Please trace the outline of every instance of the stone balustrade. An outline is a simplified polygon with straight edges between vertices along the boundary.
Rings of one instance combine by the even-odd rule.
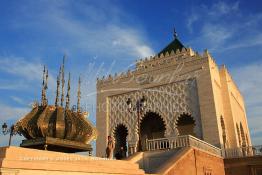
[[[207,151],[214,154],[221,156],[221,149],[214,146],[204,141],[190,135],[185,135],[183,136],[172,137],[166,138],[162,138],[156,139],[146,140],[146,147],[148,151],[158,150],[169,149],[173,149],[183,147],[191,147],[189,146],[195,147],[202,150]]]
[[[247,157],[258,156],[262,156],[262,145],[256,146],[241,147],[235,148],[224,149],[222,150],[204,141],[190,135],[186,135],[182,136],[172,137],[167,138],[163,138],[146,140],[146,150],[149,151],[171,149],[179,148],[184,147],[195,147],[202,150],[221,156],[225,158],[230,158]]]
[[[258,145],[260,146],[252,146],[242,147],[226,149],[222,151],[224,157],[226,158],[230,158],[247,157],[258,156],[262,156],[262,145]]]

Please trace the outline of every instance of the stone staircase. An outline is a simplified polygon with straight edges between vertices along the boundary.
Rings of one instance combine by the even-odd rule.
[[[158,173],[162,166],[163,166],[170,162],[170,159],[174,158],[172,157],[177,157],[178,153],[180,153],[183,148],[175,148],[177,149],[169,150],[160,150],[141,152],[137,153],[126,159],[128,161],[133,163],[137,163],[139,164],[139,168],[143,169],[145,172],[151,174]]]
[[[214,175],[224,175],[224,165],[222,157],[194,147],[177,148],[169,150],[155,150],[137,153],[129,157],[125,160],[112,160],[96,157],[86,156],[75,154],[71,154],[40,150],[16,147],[10,146],[12,147],[4,147],[0,148],[0,175],[48,175],[116,175],[142,175],[146,174],[171,175],[177,174],[182,175],[192,175],[203,174],[203,172],[210,171],[214,172]]]
[[[217,154],[211,153],[195,147],[184,147],[182,148],[177,148],[170,150],[156,150],[144,152],[137,153],[126,160],[132,163],[138,163],[141,169],[144,169],[145,172],[149,174],[168,175],[175,175],[173,174],[182,175],[193,175],[206,174],[210,174],[211,171],[215,175],[225,175],[223,158]]]

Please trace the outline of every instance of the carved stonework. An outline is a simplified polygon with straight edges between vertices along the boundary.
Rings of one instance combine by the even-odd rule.
[[[156,113],[160,115],[164,122],[166,127],[165,136],[167,137],[172,136],[176,136],[178,133],[176,129],[176,121],[179,116],[184,113],[189,114],[194,118],[196,124],[195,129],[196,136],[202,139],[201,123],[198,98],[197,92],[196,79],[190,79],[177,82],[148,89],[144,89],[139,91],[135,91],[109,97],[109,133],[114,136],[114,131],[118,124],[122,124],[126,126],[128,130],[128,142],[133,142],[138,140],[138,128],[137,113],[134,111],[129,113],[126,102],[129,97],[132,101],[132,104],[135,104],[144,95],[147,99],[147,105],[142,114],[139,120],[142,120],[145,114],[150,111]]]
[[[118,82],[118,83],[121,82],[122,77],[123,78],[131,78],[137,74],[144,73],[150,70],[152,70],[162,68],[166,66],[175,65],[183,63],[188,64],[196,64],[191,62],[200,61],[198,60],[203,58],[202,57],[196,53],[190,48],[184,48],[180,51],[178,48],[175,52],[173,49],[170,53],[167,52],[164,54],[152,56],[148,58],[137,60],[136,65],[136,69],[132,71],[124,72],[114,75],[116,76],[109,75],[106,77],[98,78],[97,81],[97,86],[100,87],[104,86]],[[143,77],[143,82],[142,80],[141,84],[147,84],[153,81],[151,77]]]

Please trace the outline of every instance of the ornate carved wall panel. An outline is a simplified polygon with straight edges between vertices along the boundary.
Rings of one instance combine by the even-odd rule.
[[[128,107],[126,102],[129,97],[132,101],[133,106],[135,106],[136,102],[144,96],[147,98],[147,105],[142,114],[139,120],[142,120],[145,113],[150,111],[159,114],[165,122],[166,128],[165,135],[166,137],[173,136],[177,135],[176,125],[176,121],[179,116],[184,113],[189,114],[194,118],[196,125],[194,130],[198,138],[202,138],[202,134],[201,123],[198,98],[196,80],[194,79],[185,80],[173,83],[142,90],[140,91],[134,91],[127,93],[113,96],[109,97],[109,111],[108,115],[109,119],[109,133],[114,134],[114,129],[120,124],[125,125],[128,129],[128,142],[134,142],[138,140],[138,119],[136,111],[130,112],[128,111]]]

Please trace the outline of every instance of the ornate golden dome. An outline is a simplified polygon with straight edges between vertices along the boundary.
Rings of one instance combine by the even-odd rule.
[[[44,137],[50,137],[54,138],[70,140],[71,141],[75,141],[87,144],[92,140],[96,138],[96,131],[93,126],[85,117],[83,113],[65,109],[62,107],[50,106],[52,105],[44,106],[40,106],[36,105],[25,117],[18,121],[16,125],[18,129],[23,135],[27,140],[34,139]]]
[[[41,149],[45,149],[64,152],[92,151],[91,145],[89,144],[94,138],[96,140],[97,132],[94,126],[86,118],[87,112],[81,111],[80,104],[81,91],[80,90],[81,81],[79,77],[78,86],[78,90],[77,94],[78,98],[77,103],[77,109],[74,108],[70,109],[70,72],[69,75],[67,88],[66,103],[65,107],[63,107],[64,97],[64,89],[65,85],[64,74],[64,59],[63,64],[60,68],[59,74],[57,78],[57,90],[56,94],[55,105],[48,105],[48,101],[46,97],[47,83],[48,75],[48,71],[44,68],[43,74],[42,93],[42,97],[41,104],[35,103],[32,110],[25,116],[16,123],[15,128],[18,132],[22,134],[27,140],[23,140],[21,147],[27,147]],[[60,81],[62,84],[61,100],[59,99],[60,93]]]

